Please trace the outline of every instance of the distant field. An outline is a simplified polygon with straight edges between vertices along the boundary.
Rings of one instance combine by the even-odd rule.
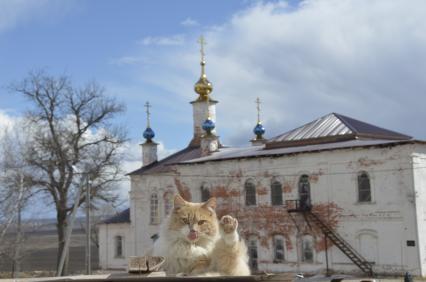
[[[55,231],[43,231],[27,234],[28,238],[24,246],[25,251],[28,255],[23,260],[21,267],[21,271],[55,271],[56,266],[57,248],[57,239]],[[85,235],[81,230],[75,232],[72,236],[70,250],[69,273],[83,273],[85,270]],[[92,246],[92,269],[94,270],[99,268],[98,249],[94,246]],[[0,272],[10,272],[12,268],[11,262],[2,260],[0,258]]]

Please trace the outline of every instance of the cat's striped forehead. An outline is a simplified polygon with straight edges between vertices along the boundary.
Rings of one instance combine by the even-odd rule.
[[[190,205],[186,205],[181,207],[177,209],[175,209],[175,214],[179,217],[186,218],[190,220],[209,219],[216,219],[216,216],[214,210],[208,207],[205,207],[200,204],[191,203]]]

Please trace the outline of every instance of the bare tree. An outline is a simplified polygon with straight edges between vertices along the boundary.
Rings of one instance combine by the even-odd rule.
[[[124,111],[124,106],[115,100],[104,95],[104,90],[95,83],[90,83],[81,88],[75,88],[67,76],[55,77],[42,72],[30,73],[28,77],[21,82],[12,86],[12,90],[21,94],[28,99],[32,106],[30,111],[26,115],[27,131],[30,136],[25,152],[25,160],[32,169],[32,184],[40,190],[48,194],[56,209],[56,214],[58,238],[58,262],[64,248],[68,216],[74,208],[74,196],[80,194],[77,206],[81,205],[85,200],[85,193],[81,193],[85,188],[84,182],[87,176],[91,182],[91,196],[92,200],[115,201],[118,197],[113,188],[115,183],[121,179],[122,175],[120,168],[121,156],[120,148],[125,141],[125,134],[123,130],[112,123],[113,118],[118,114]],[[61,274],[66,274],[66,268]]]
[[[16,275],[20,270],[20,263],[23,257],[21,246],[24,240],[21,224],[21,214],[26,205],[27,201],[32,195],[31,188],[30,173],[29,168],[23,157],[24,148],[26,147],[26,141],[19,125],[15,125],[14,131],[10,128],[6,128],[1,135],[0,143],[0,221],[3,222],[0,235],[0,256],[8,258],[12,263],[12,277],[16,277]],[[5,236],[9,232],[7,240]]]

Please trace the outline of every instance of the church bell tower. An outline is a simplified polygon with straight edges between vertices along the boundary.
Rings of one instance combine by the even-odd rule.
[[[216,121],[216,107],[215,105],[219,102],[211,98],[211,93],[213,89],[212,83],[208,80],[205,71],[205,64],[206,66],[205,58],[204,47],[206,43],[203,36],[201,36],[198,41],[200,44],[200,48],[201,58],[200,62],[201,68],[201,75],[198,81],[194,84],[194,89],[198,96],[195,100],[191,102],[193,109],[193,137],[189,145],[190,146],[201,146],[201,139],[206,133],[202,126],[209,128],[209,133],[215,135],[216,131],[215,126],[211,127],[211,123],[208,127],[206,123],[206,117],[214,125]]]

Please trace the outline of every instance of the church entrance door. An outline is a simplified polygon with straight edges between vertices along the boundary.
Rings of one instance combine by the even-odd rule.
[[[305,210],[309,210],[311,207],[311,196],[310,189],[309,176],[307,175],[302,175],[299,180],[299,185],[298,189],[299,195],[299,201],[300,209]]]

